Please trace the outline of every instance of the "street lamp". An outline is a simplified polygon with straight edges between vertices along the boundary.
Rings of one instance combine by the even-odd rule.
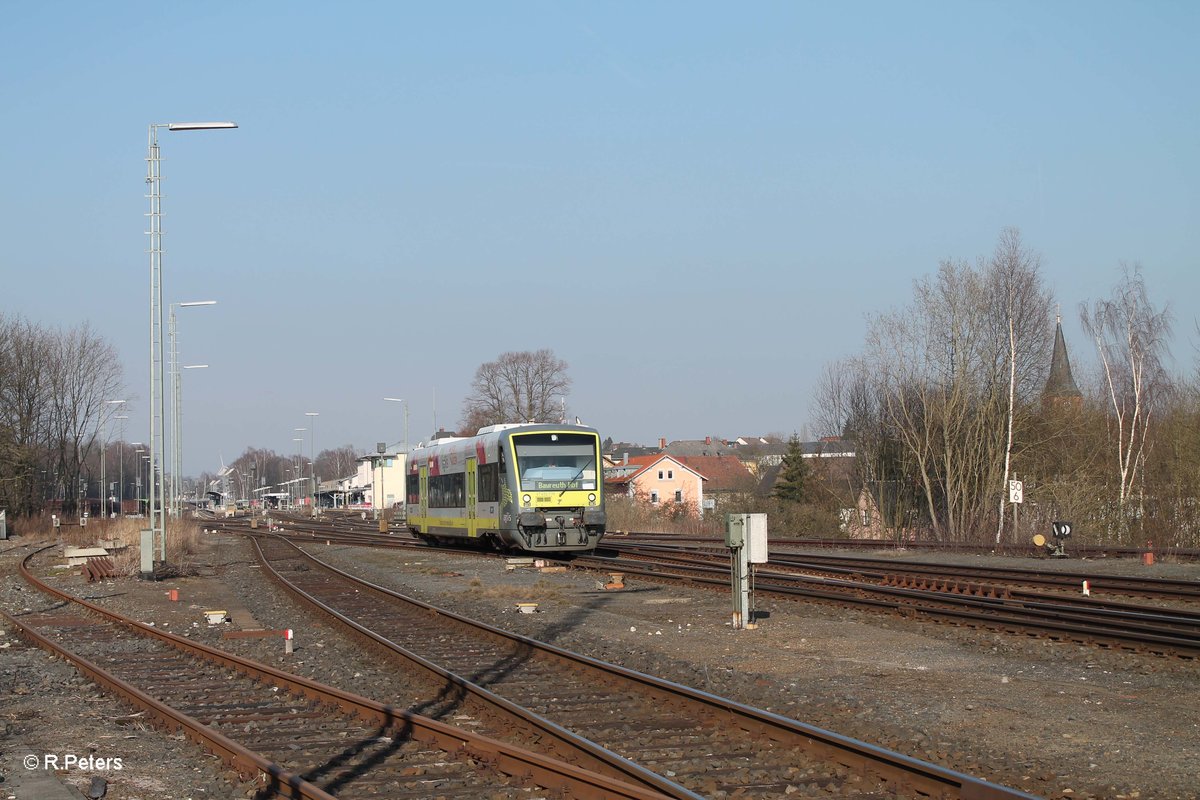
[[[150,455],[151,461],[149,507],[152,536],[160,540],[160,559],[166,559],[166,509],[161,485],[156,487],[156,473],[161,476],[161,466],[165,460],[164,421],[162,304],[163,300],[162,257],[161,167],[157,132],[162,128],[172,131],[231,129],[238,126],[232,122],[200,122],[196,123],[158,123],[149,125],[147,165],[149,235],[150,275]]]
[[[311,511],[315,513],[317,505],[317,487],[315,473],[315,427],[316,417],[319,416],[319,412],[305,412],[305,416],[312,418],[310,433],[310,475],[312,483],[312,502]]]
[[[111,516],[120,516],[123,497],[123,451],[125,427],[124,420],[129,419],[128,415],[117,415],[112,418],[115,420],[122,420],[119,447],[119,460],[120,464],[119,479],[117,486],[117,510]]]
[[[385,397],[385,401],[399,402],[404,404],[404,440],[403,447],[405,454],[407,454],[408,448],[408,427],[409,405],[405,399],[401,398]]]
[[[172,468],[171,493],[170,503],[172,516],[179,517],[181,513],[180,499],[182,483],[182,378],[177,369],[173,380],[174,396],[173,410],[175,418],[173,445],[173,453],[174,463]],[[192,365],[184,365],[182,369],[187,370],[208,368],[209,364],[196,364]]]
[[[294,470],[293,491],[298,497],[299,491],[299,484],[302,474],[302,453],[303,437],[294,437],[293,441],[297,443],[297,461]],[[295,432],[305,432],[308,428],[295,428]],[[293,506],[295,504],[293,499]]]
[[[107,488],[105,470],[107,443],[107,416],[105,416],[105,411],[102,411],[101,418],[102,443],[101,448],[100,471],[100,480],[101,518],[108,519]],[[123,404],[127,401],[119,398],[119,400],[109,400],[105,401],[105,405],[115,406]]]
[[[122,440],[121,453],[121,471],[120,482],[121,508],[120,512],[122,517],[125,516],[123,503],[124,497],[124,472],[123,449],[124,442]],[[135,497],[138,501],[138,509],[137,513],[141,514],[140,503],[140,471],[136,483],[138,490]],[[134,447],[137,454],[144,452],[145,445],[140,442],[129,443]]]
[[[171,423],[172,446],[170,495],[168,505],[172,517],[178,517],[181,511],[179,501],[182,466],[182,447],[181,384],[178,365],[176,326],[176,308],[181,308],[216,305],[218,301],[212,300],[171,303],[169,307],[169,331],[171,390],[172,395],[171,406]]]
[[[141,446],[135,448],[135,454],[138,460],[135,472],[135,491],[138,509],[138,516],[142,514],[141,500],[142,498],[142,483],[143,461],[149,458],[145,453],[147,452],[143,443],[135,443]]]

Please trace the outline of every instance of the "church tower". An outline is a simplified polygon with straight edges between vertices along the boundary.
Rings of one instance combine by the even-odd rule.
[[[1073,378],[1061,323],[1061,315],[1058,315],[1050,372],[1042,397],[1043,410],[1078,411],[1082,409],[1083,400],[1082,395]]]

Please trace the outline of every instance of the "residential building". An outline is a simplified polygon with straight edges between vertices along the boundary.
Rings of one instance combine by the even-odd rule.
[[[610,495],[625,495],[636,498],[651,505],[680,504],[686,505],[700,513],[715,508],[723,497],[754,491],[755,479],[738,458],[731,455],[709,456],[680,456],[661,453],[632,458],[605,467],[605,485]]]
[[[676,456],[676,460],[704,477],[704,491],[707,504],[701,507],[706,509],[712,509],[720,505],[722,500],[732,497],[754,493],[758,481],[737,456],[731,455],[702,455],[698,456]]]
[[[660,439],[662,452],[675,456],[708,456],[735,455],[736,445],[716,437],[708,436],[701,440],[677,440],[666,443],[666,439]]]
[[[604,484],[609,495],[624,495],[635,498],[654,506],[658,506],[670,503],[685,505],[700,511],[704,508],[705,495],[704,476],[670,455],[659,454],[632,457],[604,470]]]

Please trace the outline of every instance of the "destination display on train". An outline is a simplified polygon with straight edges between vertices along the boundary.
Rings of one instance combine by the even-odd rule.
[[[534,490],[543,491],[555,491],[578,490],[584,488],[582,480],[534,480]]]

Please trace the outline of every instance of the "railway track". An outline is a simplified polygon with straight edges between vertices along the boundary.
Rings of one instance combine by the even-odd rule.
[[[608,664],[463,618],[360,580],[325,563],[282,538],[257,536],[263,565],[290,592],[339,619],[421,670],[433,669],[460,688],[492,694],[547,721],[548,725],[571,731],[624,759],[657,773],[665,781],[655,787],[674,797],[749,796],[759,797],[822,796],[974,798],[978,800],[1031,797],[1026,794],[776,715]]]
[[[854,576],[900,586],[912,586],[924,581],[972,581],[1012,587],[1024,586],[1078,592],[1086,580],[1092,593],[1153,597],[1176,601],[1200,603],[1200,582],[1147,577],[1119,576],[1097,573],[930,563],[903,560],[794,552],[803,540],[772,540],[771,566],[818,574]],[[388,548],[429,547],[400,528],[386,534],[353,516],[341,515],[328,519],[281,517],[276,519],[276,532],[299,539],[324,537],[341,544]],[[706,552],[724,555],[729,552],[722,541],[706,537],[681,537],[672,535],[631,534],[604,539],[599,550],[619,553],[646,552],[657,549],[661,552]],[[243,532],[248,526],[244,520],[218,522],[217,528]]]
[[[1031,544],[952,542],[925,540],[899,541],[893,539],[801,538],[772,537],[769,541],[771,548],[825,549],[849,551],[903,551],[938,553],[961,553],[1023,557],[1044,556],[1044,550]],[[1095,545],[1072,543],[1066,548],[1069,556],[1083,558],[1118,558],[1139,559],[1150,549],[1159,557],[1168,557],[1183,561],[1200,561],[1200,549],[1169,546],[1154,547],[1123,545]],[[610,541],[614,536],[637,541],[693,545],[720,544],[720,537],[638,532],[609,534]]]
[[[774,567],[857,575],[882,581],[900,582],[933,578],[939,580],[971,580],[1013,587],[1029,586],[1078,593],[1084,580],[1089,583],[1089,591],[1097,594],[1145,596],[1175,601],[1200,603],[1200,582],[1149,577],[1125,576],[1045,570],[947,564],[930,564],[912,561],[793,554],[776,551],[769,561]]]
[[[1098,599],[1029,592],[967,578],[946,577],[936,578],[942,569],[916,582],[889,579],[881,572],[872,580],[852,568],[835,575],[821,574],[772,558],[770,563],[758,566],[755,576],[755,590],[775,597],[830,602],[898,612],[907,616],[1084,643],[1127,648],[1142,652],[1193,658],[1200,656],[1200,611],[1134,605]],[[620,545],[616,559],[598,556],[576,557],[571,563],[604,571],[618,571],[654,580],[681,581],[707,589],[729,590],[728,557],[705,551],[693,552],[662,546]],[[822,562],[818,571],[828,572],[829,562]]]
[[[895,612],[909,617],[1140,652],[1189,658],[1200,656],[1200,612],[1188,607],[1200,602],[1200,582],[1154,578],[921,562],[791,552],[774,549],[769,562],[756,570],[756,590],[788,599],[828,602]],[[623,538],[605,541],[595,555],[577,555],[561,563],[607,572],[618,571],[658,581],[682,581],[713,590],[728,591],[728,551],[720,541],[707,539],[690,547],[658,542],[665,537]],[[317,526],[300,519],[279,532],[299,542],[324,540],[348,545],[393,548],[430,548],[402,531],[383,534],[328,525]],[[1113,595],[1147,596],[1172,602],[1169,608],[1142,605],[1110,599]],[[1083,580],[1090,585],[1089,597],[1079,594]],[[224,526],[226,530],[245,530],[245,524]],[[1054,591],[1036,591],[1027,587],[1040,587]]]
[[[313,800],[366,797],[541,798],[548,788],[571,797],[650,799],[664,797],[652,789],[615,780],[519,747],[404,711],[152,628],[58,590],[36,577],[29,568],[34,552],[21,563],[21,577],[56,601],[39,612],[4,616],[23,637],[66,660],[105,689],[125,699],[169,731],[180,732],[245,778],[257,780],[259,797],[283,796]]]

